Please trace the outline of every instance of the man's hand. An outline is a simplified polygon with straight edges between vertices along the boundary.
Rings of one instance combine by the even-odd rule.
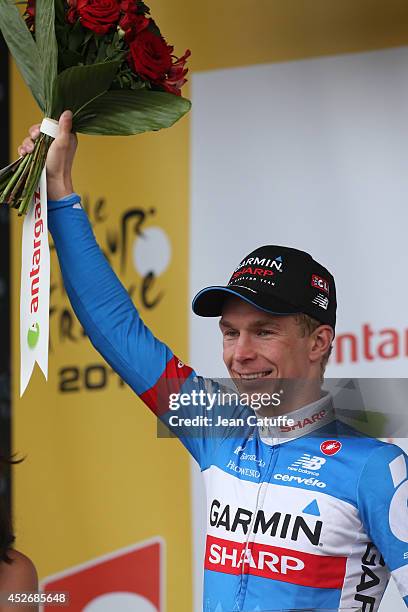
[[[47,186],[48,198],[52,200],[57,200],[72,193],[74,190],[72,182],[72,167],[77,146],[77,136],[71,132],[72,126],[72,115],[71,111],[65,111],[61,116],[59,120],[59,134],[52,144],[49,150],[46,163],[47,173]],[[23,156],[33,151],[34,145],[34,141],[40,136],[40,124],[30,126],[29,135],[18,148],[19,155]]]

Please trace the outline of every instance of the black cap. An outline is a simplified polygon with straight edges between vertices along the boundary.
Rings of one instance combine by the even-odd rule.
[[[244,258],[232,274],[227,286],[214,286],[203,289],[195,297],[192,304],[193,311],[202,317],[221,316],[224,302],[230,294],[241,298],[260,309],[276,315],[286,315],[304,313],[335,329],[336,319],[336,292],[334,278],[327,269],[317,262],[306,252],[284,246],[268,245],[257,249]]]

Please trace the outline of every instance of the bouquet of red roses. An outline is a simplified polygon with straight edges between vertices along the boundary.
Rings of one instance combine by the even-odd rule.
[[[181,97],[181,87],[186,81],[188,50],[180,59],[173,55],[173,46],[167,44],[154,20],[150,16],[150,10],[142,0],[29,0],[23,16],[11,0],[0,0],[0,29],[23,77],[45,117],[43,133],[37,141],[33,152],[0,171],[0,201],[18,209],[20,215],[26,213],[43,170],[48,149],[52,141],[53,130],[49,120],[57,120],[64,109],[70,109],[73,114],[73,130],[80,133],[106,135],[129,135],[169,127],[189,110],[191,102]]]

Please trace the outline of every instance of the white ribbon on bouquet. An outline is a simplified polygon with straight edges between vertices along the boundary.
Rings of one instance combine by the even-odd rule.
[[[24,220],[22,239],[22,255],[20,309],[20,351],[21,357],[20,380],[20,398],[26,389],[33,371],[35,362],[37,362],[46,379],[48,378],[49,320],[50,272],[50,256],[48,238],[46,169],[44,168],[31,205]],[[55,138],[58,133],[58,123],[49,119],[44,119],[41,125],[41,131]]]

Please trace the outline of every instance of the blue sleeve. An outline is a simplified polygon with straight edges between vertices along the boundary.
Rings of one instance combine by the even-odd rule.
[[[383,444],[372,451],[360,476],[358,492],[359,507],[362,519],[367,532],[380,552],[396,583],[405,603],[408,608],[408,457],[398,446],[391,444]]]
[[[121,377],[166,425],[169,417],[169,394],[181,392],[186,385],[191,389],[192,384],[203,389],[203,380],[196,376],[192,368],[182,363],[164,343],[158,340],[144,324],[126,290],[112,269],[97,243],[85,211],[81,208],[79,195],[74,194],[57,201],[48,201],[48,222],[58,257],[65,287],[73,309],[95,348]],[[189,428],[178,427],[173,430],[202,467],[207,464],[214,451],[215,439],[209,429],[197,425],[192,434]],[[178,412],[179,416],[191,417],[209,414],[204,406],[184,406]]]

